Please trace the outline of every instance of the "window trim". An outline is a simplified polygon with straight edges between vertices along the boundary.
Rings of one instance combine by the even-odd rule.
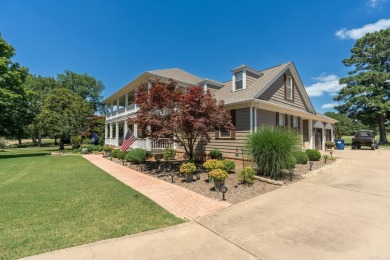
[[[244,89],[244,71],[237,71],[239,72],[235,72],[234,75],[234,91],[239,91]],[[237,86],[237,84],[236,84],[238,80],[237,79],[237,74],[241,74],[241,78],[242,77],[240,81],[242,82],[241,86],[242,87],[238,89]]]

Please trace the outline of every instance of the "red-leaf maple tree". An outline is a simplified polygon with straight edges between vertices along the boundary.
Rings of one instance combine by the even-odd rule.
[[[230,115],[224,110],[224,105],[223,101],[217,102],[213,95],[209,90],[205,91],[199,86],[184,87],[178,86],[174,79],[168,82],[154,81],[149,91],[142,88],[137,91],[135,102],[139,107],[136,117],[134,121],[143,132],[144,135],[151,138],[159,138],[168,137],[173,138],[173,141],[184,148],[186,154],[190,161],[194,159],[196,143],[201,142],[210,142],[210,131],[217,129],[228,131],[234,130]]]

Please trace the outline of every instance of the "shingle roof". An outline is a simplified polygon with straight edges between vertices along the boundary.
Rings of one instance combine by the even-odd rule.
[[[263,73],[263,75],[257,79],[249,86],[245,89],[238,91],[232,92],[232,81],[225,82],[223,87],[215,92],[215,97],[219,100],[223,100],[227,104],[232,103],[249,100],[253,99],[262,89],[268,85],[268,83],[275,79],[278,74],[288,66],[291,64],[290,62],[288,63],[282,64],[259,72]]]
[[[197,85],[197,83],[203,81],[204,79],[185,71],[178,68],[173,68],[169,69],[157,70],[152,71],[148,71],[148,73],[154,74],[160,76],[168,78],[172,78],[176,80]]]

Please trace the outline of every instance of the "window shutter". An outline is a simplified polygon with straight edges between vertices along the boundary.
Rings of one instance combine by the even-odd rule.
[[[216,129],[215,132],[215,138],[217,141],[220,137],[220,134],[219,129]]]
[[[285,100],[287,98],[286,87],[286,74],[284,74],[284,79],[283,83],[284,89],[284,94]]]
[[[233,125],[236,127],[236,110],[234,109],[232,110],[231,111],[231,116]],[[231,130],[231,138],[233,141],[236,137],[236,130]]]
[[[276,126],[279,126],[279,114],[280,113],[276,112]]]
[[[295,81],[293,77],[292,80],[292,102],[294,102],[294,98],[295,86]]]
[[[291,128],[293,128],[294,127],[293,122],[293,117],[291,114],[290,119],[291,120],[290,123]]]

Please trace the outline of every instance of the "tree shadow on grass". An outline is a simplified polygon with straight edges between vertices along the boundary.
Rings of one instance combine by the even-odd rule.
[[[11,154],[3,155],[5,154],[0,154],[0,161],[1,159],[16,158],[33,157],[44,156],[51,155],[51,153],[50,152],[44,153],[40,152],[42,153],[33,153],[17,154]]]

